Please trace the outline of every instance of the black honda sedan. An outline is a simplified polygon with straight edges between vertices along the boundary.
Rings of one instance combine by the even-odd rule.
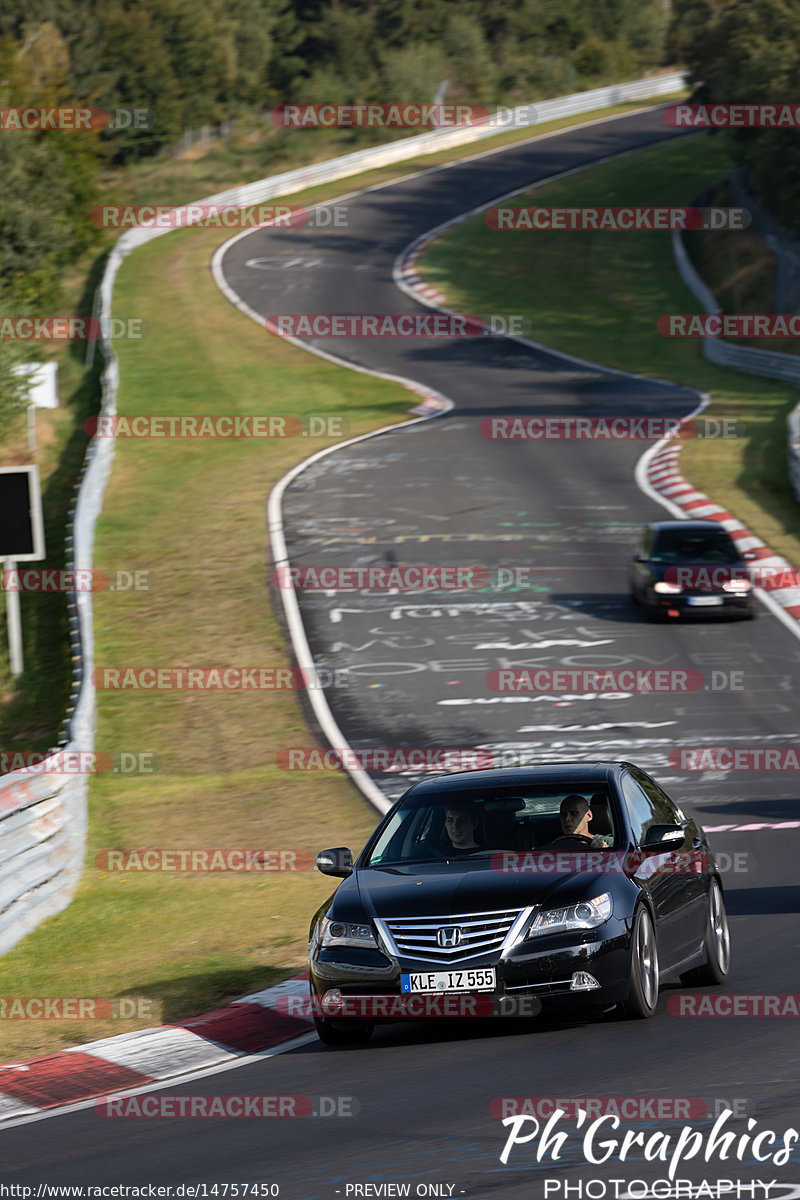
[[[312,918],[309,945],[311,999],[318,1035],[328,1045],[368,1039],[375,1022],[417,1016],[517,1014],[543,1006],[576,1008],[590,1015],[616,1007],[624,1017],[649,1018],[655,1013],[660,981],[677,976],[685,983],[720,984],[729,973],[730,941],[719,869],[703,830],[644,771],[627,762],[593,762],[465,772],[423,781],[412,786],[385,816],[355,862],[345,847],[322,851],[316,861],[321,872],[345,879]]]
[[[650,523],[643,530],[628,571],[631,600],[643,607],[648,616],[662,619],[715,614],[736,615],[749,619],[755,617],[756,607],[749,567],[752,551],[740,552],[729,533],[719,522],[708,520],[675,520]]]

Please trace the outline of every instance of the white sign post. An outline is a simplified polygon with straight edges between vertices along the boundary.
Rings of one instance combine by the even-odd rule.
[[[20,676],[23,672],[23,659],[19,591],[13,588],[6,591],[6,605],[10,672],[12,676]],[[8,573],[16,571],[15,560],[3,559],[4,567],[7,579]]]

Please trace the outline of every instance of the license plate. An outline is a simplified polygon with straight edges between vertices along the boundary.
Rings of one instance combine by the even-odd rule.
[[[687,597],[686,600],[687,605],[696,606],[720,606],[723,602],[723,597],[711,596],[709,597]]]
[[[496,986],[496,973],[494,968],[414,973],[405,973],[401,975],[401,988],[403,993],[413,993],[470,992],[494,990]]]

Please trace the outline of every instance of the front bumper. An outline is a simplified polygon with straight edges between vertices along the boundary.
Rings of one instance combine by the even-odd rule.
[[[630,924],[613,916],[595,930],[546,935],[523,941],[504,953],[472,958],[465,962],[436,963],[394,957],[379,951],[352,950],[348,948],[324,951],[316,949],[309,962],[312,993],[319,999],[323,1013],[329,1016],[357,1016],[363,1019],[385,1020],[419,1016],[533,1016],[543,999],[578,1007],[604,1007],[628,998],[630,959]],[[495,967],[496,987],[492,992],[466,993],[421,992],[402,995],[400,974],[477,968]],[[575,990],[574,979],[579,972],[588,975],[599,985],[588,990]],[[398,998],[399,1003],[381,1006],[381,997]],[[418,997],[431,997],[429,1005],[410,1003]],[[452,1001],[446,1005],[432,1003],[437,996]],[[356,997],[374,997],[372,1002],[354,1001]],[[336,995],[343,997],[339,1013],[336,1009]],[[467,1002],[477,996],[479,1004]]]
[[[753,592],[743,593],[714,592],[708,590],[668,595],[657,593],[651,587],[646,596],[648,607],[669,614],[671,610],[682,617],[705,617],[717,615],[735,616],[746,616],[754,611],[756,602]],[[694,603],[698,601],[714,601],[715,603]]]

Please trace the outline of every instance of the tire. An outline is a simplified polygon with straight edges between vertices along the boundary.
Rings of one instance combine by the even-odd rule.
[[[667,619],[665,611],[658,605],[652,604],[643,599],[642,607],[647,620],[652,623],[664,623]]]
[[[644,906],[640,906],[636,913],[631,938],[631,952],[629,994],[627,999],[620,1003],[620,1014],[626,1019],[650,1019],[656,1011],[659,988],[658,954],[656,935],[652,919],[649,912]]]
[[[374,1027],[373,1023],[354,1022],[349,1020],[336,1021],[326,1018],[315,1017],[315,1026],[318,1037],[325,1044],[331,1046],[353,1045],[366,1043],[371,1036]]]
[[[684,973],[680,977],[682,982],[689,985],[718,985],[724,983],[727,978],[730,967],[730,936],[723,894],[718,881],[714,878],[709,889],[707,917],[703,948],[706,960],[703,964]]]

